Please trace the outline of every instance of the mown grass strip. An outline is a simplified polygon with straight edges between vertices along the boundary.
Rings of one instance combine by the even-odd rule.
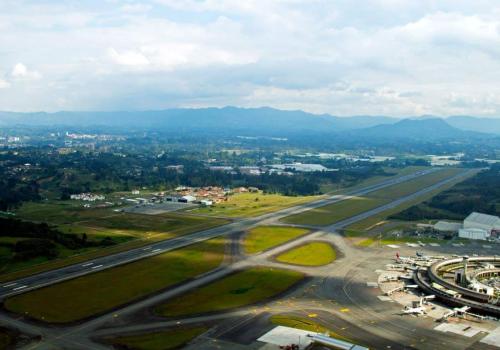
[[[261,267],[243,270],[202,287],[179,296],[156,308],[156,314],[167,317],[182,316],[206,313],[231,309],[253,304],[268,299],[281,293],[293,286],[304,278],[303,274],[296,271]]]
[[[224,242],[220,237],[173,251],[67,281],[8,298],[3,305],[10,311],[21,314],[40,320],[53,323],[64,323],[78,321],[110,310],[119,306],[138,299],[211,270],[219,266],[223,259],[224,253]]]
[[[323,242],[311,242],[289,250],[276,257],[277,262],[305,266],[319,266],[326,265],[332,262],[336,259],[336,252],[330,244]]]
[[[243,241],[243,245],[245,253],[250,254],[255,254],[260,252],[280,245],[310,232],[308,229],[282,226],[259,226],[249,230]]]
[[[310,210],[283,218],[282,221],[286,223],[295,224],[324,226],[333,224],[340,221],[367,211],[388,203],[396,199],[409,195],[453,176],[466,170],[463,169],[449,168],[418,177],[414,179],[387,187],[370,193],[362,197],[356,197]]]

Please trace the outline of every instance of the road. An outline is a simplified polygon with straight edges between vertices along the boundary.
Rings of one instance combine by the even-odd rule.
[[[403,176],[389,179],[380,183],[349,191],[344,194],[331,196],[327,198],[284,209],[279,211],[241,220],[222,226],[186,235],[119,253],[106,256],[61,268],[48,271],[5,283],[0,286],[0,300],[13,295],[22,293],[59,282],[145,258],[220,236],[246,230],[254,226],[266,224],[287,216],[318,207],[348,199],[354,196],[361,196],[377,190],[407,181],[439,170],[439,168],[427,169]],[[455,178],[450,178],[437,185],[441,185]],[[384,208],[389,208],[392,203],[388,203]],[[376,212],[378,208],[369,212]],[[373,215],[369,213],[366,217]],[[434,184],[433,188],[438,187]],[[459,175],[465,176],[463,173]]]

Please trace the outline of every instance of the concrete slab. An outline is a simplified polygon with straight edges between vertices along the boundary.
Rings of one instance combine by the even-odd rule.
[[[386,301],[393,302],[392,298],[391,298],[388,296],[380,295],[382,296],[376,296],[382,301]]]
[[[443,332],[449,332],[461,335],[469,338],[474,336],[481,332],[483,330],[474,327],[462,324],[461,324],[442,323],[433,329]]]
[[[270,331],[259,338],[257,340],[266,343],[273,344],[279,346],[285,346],[293,344],[299,345],[300,349],[304,349],[311,344],[311,339],[306,335],[314,335],[319,334],[314,332],[306,331],[289,327],[277,326]]]
[[[490,332],[487,336],[483,338],[480,342],[490,345],[496,346],[496,347],[500,348],[500,326],[493,330],[495,331]]]

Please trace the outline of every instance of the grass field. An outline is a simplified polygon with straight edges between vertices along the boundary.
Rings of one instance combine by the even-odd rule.
[[[336,259],[336,252],[330,244],[323,242],[311,242],[289,250],[276,257],[276,260],[283,263],[306,266],[320,266],[328,264],[332,262]]]
[[[222,262],[224,254],[224,240],[217,238],[177,250],[102,271],[8,298],[5,302],[5,307],[10,311],[48,322],[55,323],[65,323],[79,320],[108,311],[119,306],[163,289],[216,268]]]
[[[163,350],[178,349],[199,335],[207,331],[207,328],[201,327],[197,327],[195,328],[183,328],[158,332],[136,335],[124,336],[113,338],[107,341],[106,342],[118,347],[122,348],[138,350]]]
[[[58,245],[59,258],[50,260],[44,257],[35,258],[25,261],[16,261],[12,259],[10,251],[0,250],[0,281],[6,281],[19,278],[44,271],[127,250],[155,242],[229,223],[229,220],[175,213],[170,213],[158,215],[148,215],[125,213],[117,213],[107,209],[85,209],[64,201],[55,201],[47,203],[26,203],[19,210],[16,217],[36,221],[44,221],[56,226],[61,232],[80,235],[86,233],[89,240],[96,240],[110,237],[116,245],[109,247],[92,247],[74,250]]]
[[[206,313],[231,309],[253,304],[267,299],[277,295],[288,289],[303,279],[305,277],[300,273],[295,271],[269,268],[262,267],[243,270],[207,285],[179,296],[157,307],[156,313],[162,316],[171,317]]]
[[[374,229],[376,226],[382,224],[388,216],[399,212],[414,205],[430,199],[439,193],[448,189],[467,178],[473,176],[475,172],[471,172],[471,174],[466,177],[455,180],[435,190],[421,196],[413,200],[404,203],[394,208],[385,211],[361,221],[355,223],[349,226],[345,229],[344,234],[349,237],[368,237],[373,235]],[[368,238],[364,240],[358,240],[358,244],[365,246],[369,245],[373,242]],[[403,227],[404,223],[402,223]]]
[[[280,245],[310,232],[310,230],[301,228],[278,226],[259,226],[249,230],[243,241],[243,245],[245,253],[250,254],[255,254],[260,252]]]
[[[251,217],[261,215],[267,213],[277,211],[289,207],[320,199],[322,196],[285,196],[277,194],[264,194],[260,192],[258,193],[245,193],[235,194],[228,197],[228,201],[223,203],[217,204],[212,207],[198,208],[190,211],[191,213],[204,214],[216,216],[235,217]]]
[[[325,226],[366,211],[387,203],[388,201],[380,198],[360,197],[354,197],[354,198],[305,211],[300,213],[285,217],[281,221],[289,224]]]
[[[356,197],[310,210],[283,218],[282,221],[286,223],[297,224],[326,226],[361,213],[375,208],[390,202],[396,199],[413,193],[450,177],[464,171],[463,169],[448,168],[401,183],[372,192],[365,196],[361,197]]]

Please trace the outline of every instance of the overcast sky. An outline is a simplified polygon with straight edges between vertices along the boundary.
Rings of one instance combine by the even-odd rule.
[[[242,0],[154,0],[148,1],[104,0],[69,1],[55,0],[0,0],[0,110],[26,111],[89,110],[134,110],[235,105],[244,107],[265,106],[339,115],[380,115],[403,116],[428,114],[500,116],[500,1],[464,0],[303,0],[262,1]]]

